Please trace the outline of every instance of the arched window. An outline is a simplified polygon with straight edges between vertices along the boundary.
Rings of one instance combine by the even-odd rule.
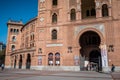
[[[108,8],[107,4],[103,4],[102,7],[102,15],[103,17],[108,16]]]
[[[57,38],[57,30],[53,29],[55,30],[52,30],[52,40],[56,40]]]
[[[30,40],[34,40],[34,34],[33,34],[31,35],[30,36]]]
[[[12,51],[16,50],[15,49],[15,45],[12,45],[11,48]]]
[[[96,7],[95,4],[95,0],[81,0],[81,4],[82,2],[81,7],[81,15],[82,19],[88,18],[92,18],[96,17],[96,9],[95,11]]]
[[[55,12],[52,16],[52,23],[57,23],[57,14]]]
[[[52,0],[52,2],[53,6],[57,6],[57,2],[59,1],[56,0]]]
[[[33,35],[33,41],[34,39],[34,33]]]
[[[15,42],[16,41],[16,37],[14,35],[12,38],[12,42]]]
[[[17,33],[19,33],[19,29],[17,29]]]
[[[60,53],[56,53],[55,56],[55,65],[60,65]]]
[[[13,29],[11,27],[10,32],[13,32]]]
[[[91,9],[91,16],[95,16],[96,14],[95,9]]]
[[[71,9],[70,15],[71,21],[77,20],[76,19],[76,13],[75,9]]]
[[[14,29],[14,33],[16,33],[16,29]]]
[[[49,53],[48,56],[48,65],[53,65],[53,53]]]
[[[86,12],[86,15],[87,17],[90,16],[90,13],[88,9]]]

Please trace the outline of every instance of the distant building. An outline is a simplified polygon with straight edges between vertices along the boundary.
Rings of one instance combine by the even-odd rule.
[[[0,43],[0,51],[1,51],[6,48],[6,45],[1,42]]]
[[[32,19],[25,24],[24,24],[20,21],[15,21],[9,20],[7,24],[8,26],[8,36],[7,43],[6,56],[6,60],[5,62],[6,68],[32,69],[45,70],[62,70],[73,71],[86,70],[86,68],[89,64],[93,66],[94,67],[96,66],[99,70],[108,71],[112,64],[116,65],[116,70],[120,70],[120,0],[38,0],[38,16]]]
[[[5,62],[5,53],[6,45],[4,43],[0,42],[0,67],[1,65],[1,64]]]
[[[2,43],[0,43],[0,51],[2,51]]]

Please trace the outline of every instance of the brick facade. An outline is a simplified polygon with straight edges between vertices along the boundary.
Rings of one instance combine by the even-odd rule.
[[[72,70],[76,71],[83,70],[87,63],[95,63],[100,68],[104,71],[108,70],[112,63],[116,66],[116,69],[120,70],[120,58],[119,54],[120,50],[120,35],[119,37],[120,31],[120,26],[119,28],[120,20],[120,11],[119,9],[120,5],[120,1],[118,0],[38,0],[38,16],[24,24],[22,22],[16,21],[8,21],[7,26],[8,24],[8,36],[6,54],[6,60],[5,64],[7,68],[21,68],[45,70],[67,70],[72,71]]]

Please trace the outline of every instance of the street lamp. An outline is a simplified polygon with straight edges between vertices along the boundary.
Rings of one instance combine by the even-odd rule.
[[[108,45],[108,52],[114,52],[114,45]]]
[[[68,48],[68,53],[72,53],[72,47],[70,45]]]
[[[42,54],[42,48],[39,48],[38,53]]]

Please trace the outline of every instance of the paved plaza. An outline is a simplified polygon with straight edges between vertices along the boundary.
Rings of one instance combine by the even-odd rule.
[[[77,72],[61,71],[43,71],[27,70],[20,70],[16,69],[18,70],[11,69],[13,70],[8,70],[0,71],[0,80],[120,80],[120,74],[119,72],[109,73],[101,73],[95,72],[83,71]]]

